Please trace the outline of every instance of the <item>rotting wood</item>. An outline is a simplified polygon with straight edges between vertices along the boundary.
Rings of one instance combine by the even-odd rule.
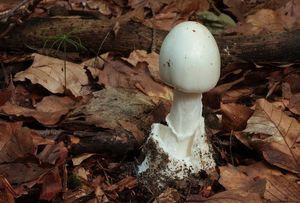
[[[150,51],[153,42],[152,35],[153,30],[139,23],[130,21],[121,25],[117,35],[113,34],[113,25],[112,21],[104,19],[84,19],[76,17],[63,17],[61,18],[33,18],[29,20],[24,24],[17,27],[5,38],[0,39],[0,50],[25,50],[30,48],[39,49],[43,47],[48,37],[70,33],[70,35],[78,37],[89,50],[96,53],[101,43],[107,34],[111,32],[104,42],[100,52],[101,53],[109,51],[118,52],[126,55],[135,49],[142,49]],[[252,36],[215,36],[220,49],[223,63],[234,62],[276,63],[292,63],[300,61],[300,29],[294,31]],[[168,32],[157,29],[155,38],[156,50],[158,53],[161,43]]]

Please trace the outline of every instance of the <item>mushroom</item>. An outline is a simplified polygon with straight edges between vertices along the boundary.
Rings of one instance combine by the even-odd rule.
[[[215,162],[212,155],[212,149],[206,138],[204,119],[202,115],[202,93],[210,90],[216,85],[220,76],[220,54],[215,39],[206,27],[197,22],[187,21],[177,25],[168,33],[161,46],[159,63],[161,80],[173,87],[173,102],[170,112],[166,118],[168,126],[156,123],[152,125],[151,132],[144,147],[145,157],[144,161],[138,166],[139,179],[143,179],[148,183],[156,184],[161,188],[165,187],[171,180],[180,180],[188,177],[193,174],[197,174],[202,170],[209,171],[215,167]]]

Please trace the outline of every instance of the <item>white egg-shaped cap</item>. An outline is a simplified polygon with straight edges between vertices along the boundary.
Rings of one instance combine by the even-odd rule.
[[[188,21],[176,25],[167,35],[162,44],[160,51],[160,58],[159,62],[161,79],[166,83],[181,91],[189,93],[193,93],[206,92],[213,88],[218,82],[220,75],[220,56],[217,44],[213,36],[207,28],[198,22]]]

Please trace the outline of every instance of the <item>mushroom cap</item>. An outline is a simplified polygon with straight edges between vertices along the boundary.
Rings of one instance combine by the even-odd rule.
[[[218,82],[220,75],[220,56],[217,44],[213,36],[205,26],[197,22],[188,21],[176,25],[167,35],[162,44],[160,51],[160,58],[159,62],[161,79],[167,84],[172,86],[180,91],[190,93],[199,93],[206,92],[213,88]]]

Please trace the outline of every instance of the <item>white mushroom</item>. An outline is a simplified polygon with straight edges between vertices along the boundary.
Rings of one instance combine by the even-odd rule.
[[[206,27],[197,22],[187,21],[179,24],[172,29],[163,41],[160,52],[160,77],[165,83],[174,87],[173,94],[173,101],[170,113],[166,116],[167,126],[156,123],[152,125],[151,133],[145,145],[145,150],[146,156],[144,161],[139,167],[139,173],[142,178],[147,178],[163,187],[173,179],[183,179],[202,170],[209,170],[215,168],[215,162],[212,156],[212,151],[205,134],[204,118],[202,116],[202,93],[210,90],[216,85],[220,75],[220,54],[215,39]]]

